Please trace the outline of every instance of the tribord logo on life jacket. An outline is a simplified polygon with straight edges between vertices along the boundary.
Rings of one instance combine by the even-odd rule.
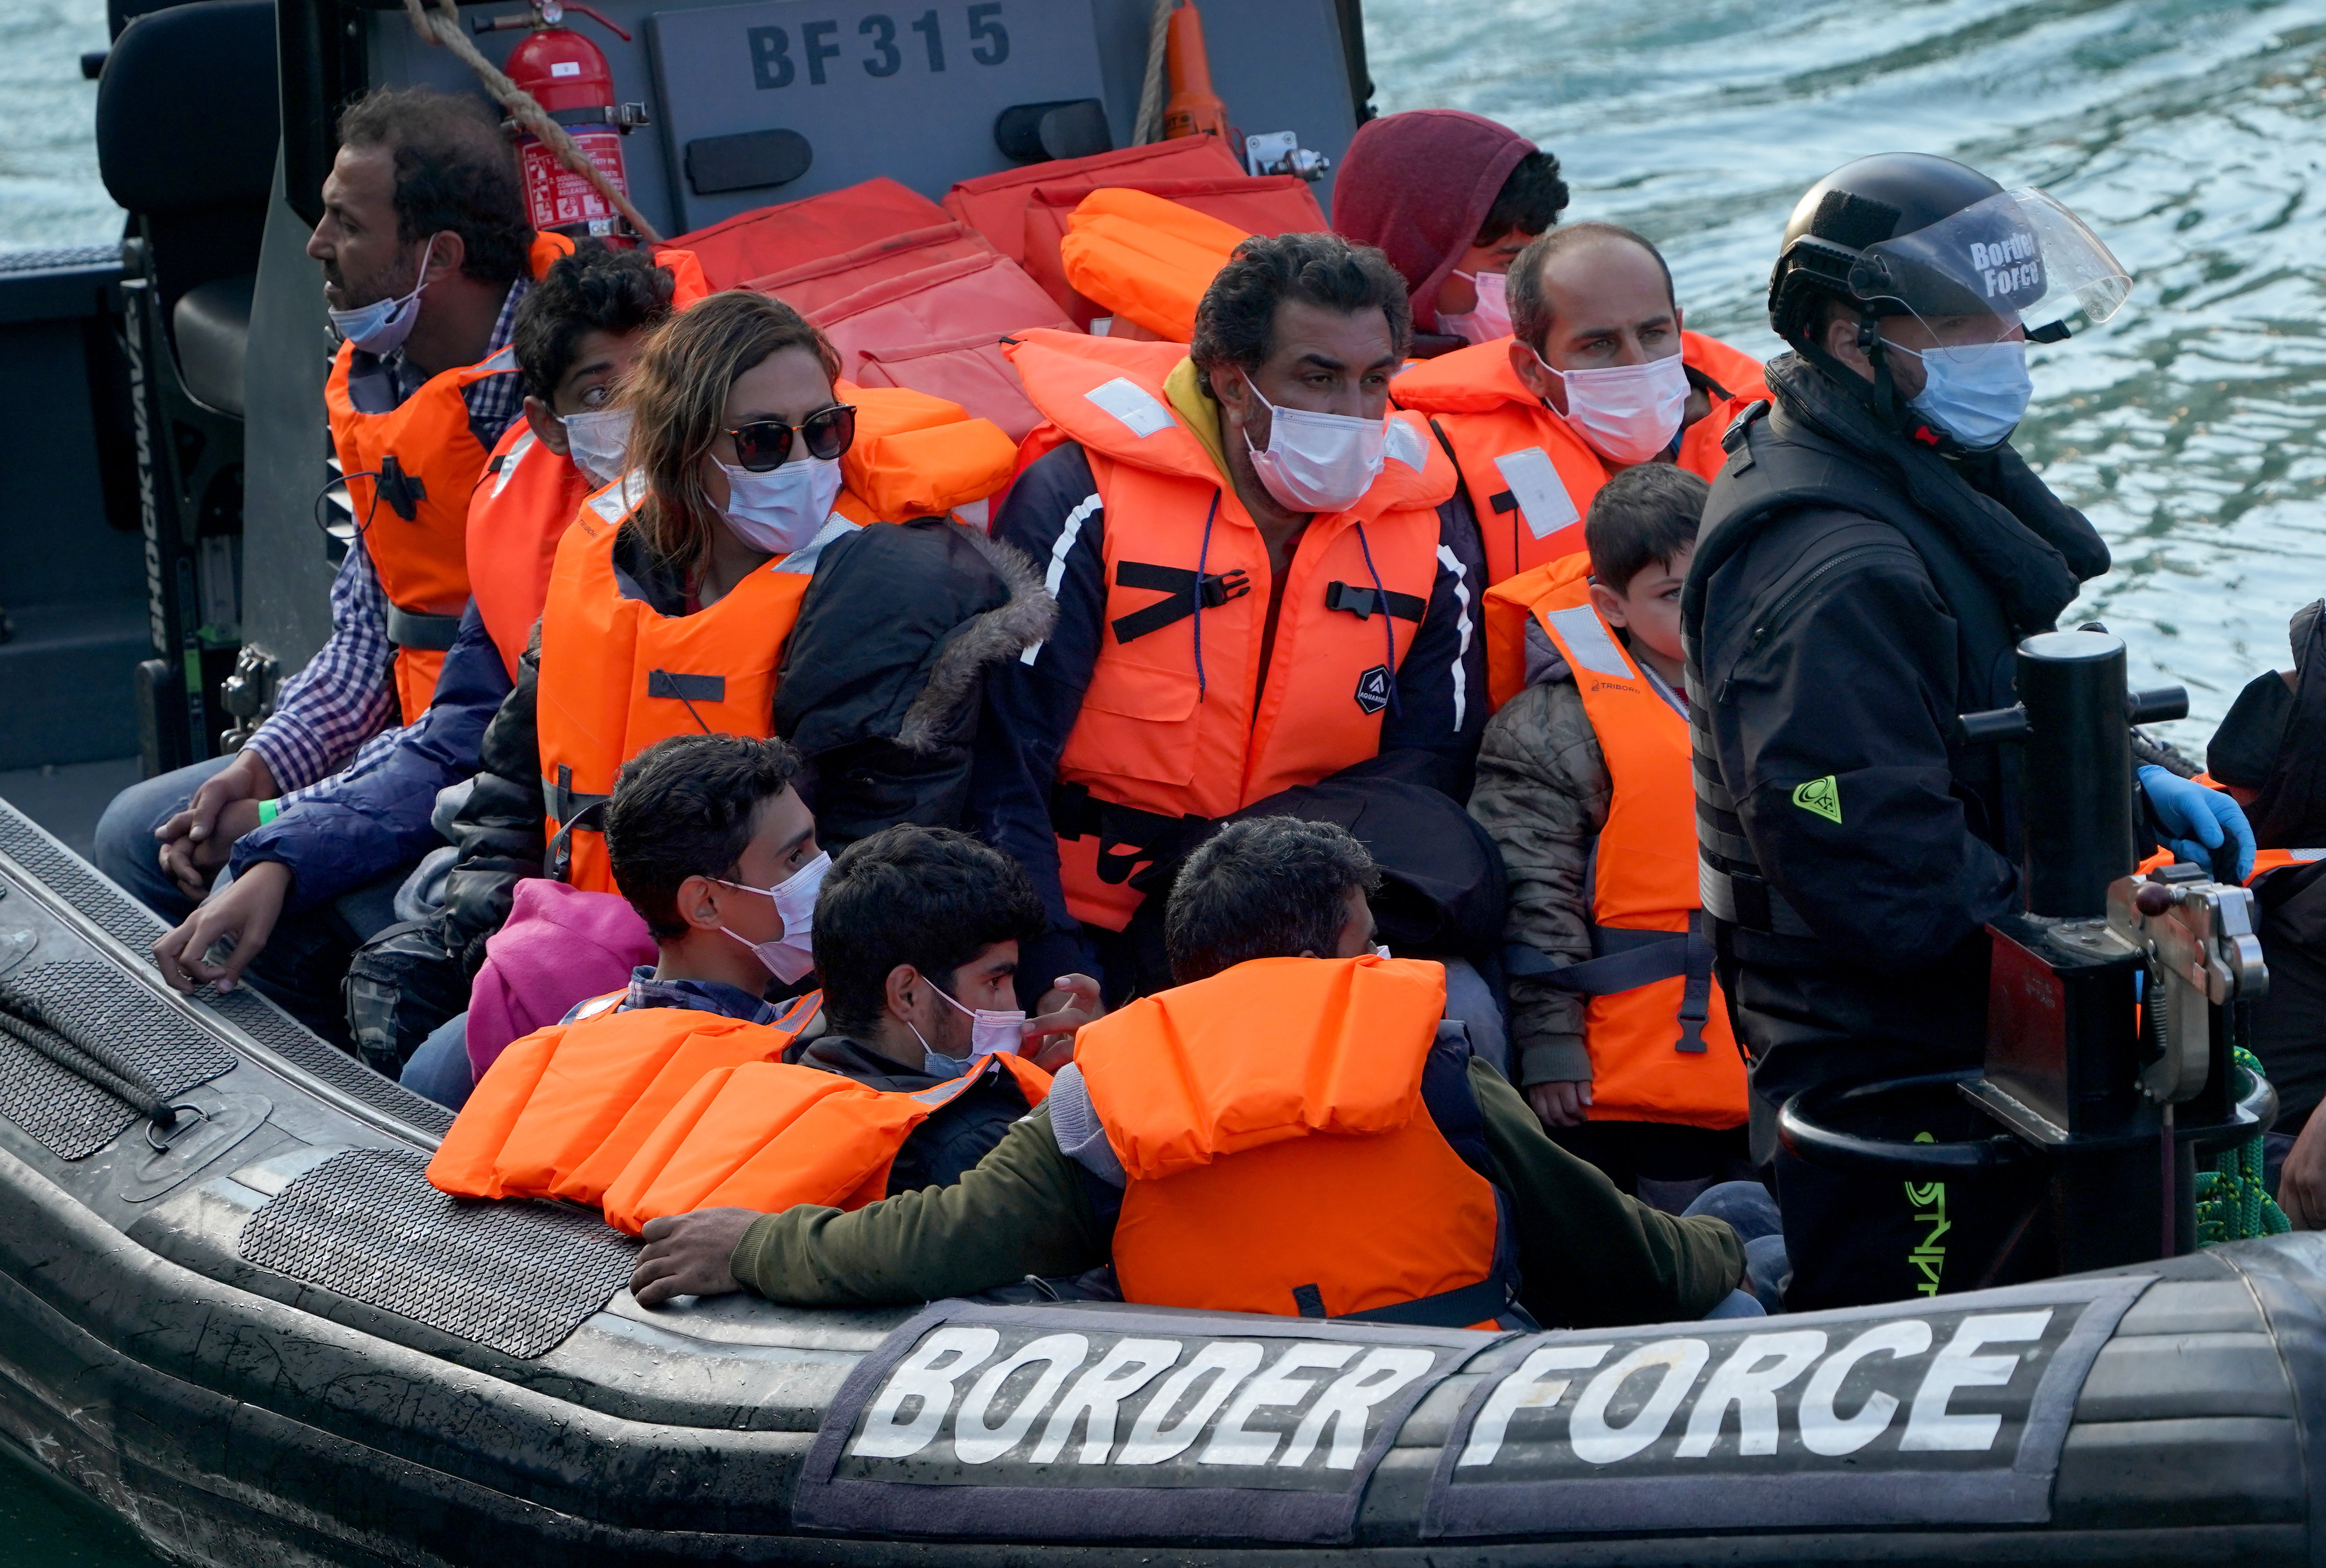
[[[801,1471],[794,1517],[808,1526],[879,1536],[1087,1539],[1094,1512],[1123,1536],[1343,1544],[1354,1541],[1358,1501],[1419,1405],[1456,1374],[1476,1375],[1446,1433],[1419,1439],[1440,1451],[1419,1508],[1425,1541],[1638,1531],[1644,1517],[1664,1531],[2035,1524],[2045,1521],[2076,1402],[2097,1354],[2149,1279],[2066,1280],[1982,1294],[1976,1304],[1917,1302],[1795,1316],[1505,1337],[1447,1331],[937,1303],[898,1330],[852,1373],[832,1405]]]

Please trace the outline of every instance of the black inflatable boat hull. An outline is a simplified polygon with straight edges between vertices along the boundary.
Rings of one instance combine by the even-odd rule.
[[[193,1005],[160,988],[138,954],[154,923],[21,816],[0,805],[0,974],[138,1051],[203,1117],[157,1150],[120,1103],[61,1093],[46,1062],[0,1044],[0,1429],[11,1443],[121,1515],[167,1555],[203,1564],[1000,1563],[2316,1562],[2321,1403],[2326,1400],[2326,1236],[2241,1243],[2151,1267],[1840,1313],[1521,1337],[1112,1308],[935,1304],[919,1312],[805,1313],[735,1296],[649,1314],[620,1291],[631,1245],[588,1216],[544,1205],[454,1204],[418,1179],[443,1116],[346,1060],[247,995]]]

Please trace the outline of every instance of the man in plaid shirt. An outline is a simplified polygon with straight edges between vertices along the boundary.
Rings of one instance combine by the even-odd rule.
[[[475,364],[505,347],[529,283],[524,261],[533,237],[507,146],[489,115],[473,101],[423,89],[377,92],[349,107],[340,123],[342,146],[323,192],[325,212],[307,248],[322,267],[327,302],[334,311],[352,311],[410,295],[410,328],[399,343],[375,357],[358,350],[356,368],[383,371],[399,404],[433,376]],[[330,592],[333,634],[314,658],[280,689],[274,712],[233,757],[211,759],[135,785],[111,803],[97,832],[97,860],[108,876],[174,924],[192,911],[237,839],[338,775],[359,775],[392,749],[399,734],[386,598],[361,534],[352,541]],[[462,390],[471,431],[488,451],[522,409],[523,380],[516,374],[483,377]],[[281,942],[256,978],[271,991],[296,990],[301,952]],[[336,976],[324,988],[318,974],[316,990],[328,990],[330,1034],[345,1035],[336,1014]]]

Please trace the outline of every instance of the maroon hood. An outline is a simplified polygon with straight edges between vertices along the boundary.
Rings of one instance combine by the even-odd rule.
[[[1512,169],[1537,146],[1493,120],[1456,110],[1430,109],[1392,114],[1361,125],[1336,174],[1332,218],[1335,230],[1354,242],[1380,247],[1408,283],[1416,331],[1436,329],[1435,309],[1425,309],[1464,251],[1468,249]]]

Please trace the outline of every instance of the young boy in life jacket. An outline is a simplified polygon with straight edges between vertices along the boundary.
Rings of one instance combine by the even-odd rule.
[[[1649,463],[1619,473],[1595,496],[1585,525],[1589,552],[1522,573],[1489,591],[1490,682],[1503,703],[1486,728],[1470,810],[1502,848],[1511,890],[1504,933],[1511,994],[1507,1019],[1518,1083],[1556,1141],[1603,1168],[1623,1190],[1675,1212],[1716,1182],[1747,1177],[1745,1074],[1698,926],[1694,799],[1682,674],[1678,603],[1708,486],[1676,465]]]
[[[855,1305],[933,1299],[1114,1265],[1126,1300],[1162,1305],[1462,1325],[1507,1319],[1569,1326],[1697,1318],[1730,1297],[1744,1271],[1737,1235],[1717,1219],[1677,1219],[1645,1209],[1549,1140],[1516,1093],[1443,1022],[1444,975],[1437,964],[1381,956],[1366,897],[1378,875],[1365,849],[1342,828],[1268,817],[1232,823],[1191,855],[1170,895],[1166,934],[1177,986],[1084,1026],[1047,1099],[955,1186],[900,1194],[851,1211],[803,1205],[737,1227],[719,1211],[675,1216],[650,1229],[633,1285],[641,1304],[745,1287],[791,1304]]]

